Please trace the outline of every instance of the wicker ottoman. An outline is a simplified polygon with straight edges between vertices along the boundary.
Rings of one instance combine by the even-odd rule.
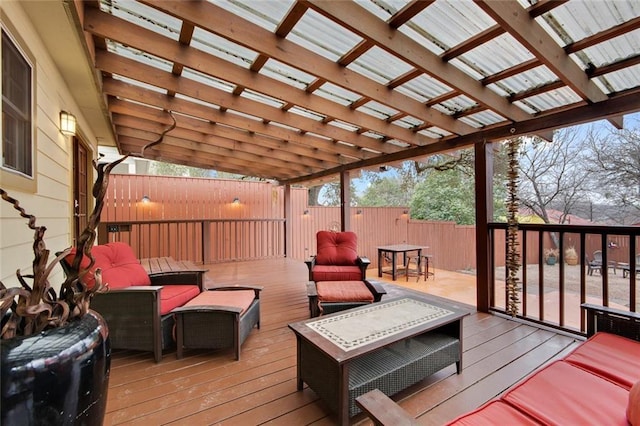
[[[233,347],[235,351],[235,359],[240,360],[240,348],[254,326],[260,327],[260,303],[259,295],[262,287],[236,286],[213,288],[203,292],[182,307],[173,310],[176,320],[177,329],[176,338],[178,359],[182,358],[184,348],[217,349]]]

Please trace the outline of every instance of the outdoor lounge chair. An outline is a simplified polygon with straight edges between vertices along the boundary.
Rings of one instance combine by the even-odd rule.
[[[175,321],[172,310],[183,305],[201,293],[203,289],[203,271],[188,271],[147,274],[129,245],[120,241],[92,247],[91,255],[96,259],[92,270],[82,278],[83,282],[90,287],[94,285],[95,280],[94,273],[97,268],[101,268],[103,284],[107,285],[109,291],[94,294],[90,308],[101,314],[108,324],[112,348],[146,351],[153,351],[155,362],[161,362],[163,350],[175,345],[173,335]],[[67,274],[75,256],[75,249],[60,262]],[[85,257],[80,264],[88,267],[89,259]]]
[[[593,275],[593,272],[596,271],[602,275],[603,262],[602,257],[602,250],[595,250],[593,253],[593,259],[587,258],[587,269],[588,267],[587,274],[589,275]],[[612,261],[608,261],[608,268],[606,269],[612,268],[615,275],[616,273],[616,262]]]
[[[307,287],[310,312],[312,317],[325,313],[329,313],[364,305],[370,303],[380,301],[382,296],[385,292],[382,287],[366,280],[366,269],[370,263],[369,259],[357,256],[357,235],[353,232],[342,232],[320,231],[316,235],[317,248],[316,255],[306,261],[309,271],[309,281]]]

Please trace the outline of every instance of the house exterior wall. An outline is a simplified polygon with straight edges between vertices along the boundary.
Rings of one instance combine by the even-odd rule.
[[[32,180],[17,176],[5,170],[0,171],[0,186],[18,200],[27,213],[32,214],[37,218],[36,226],[46,226],[45,243],[50,252],[50,262],[54,253],[71,245],[73,220],[72,201],[73,196],[72,179],[72,138],[59,132],[59,114],[62,109],[71,112],[77,117],[79,134],[88,146],[91,158],[96,156],[96,139],[83,116],[79,113],[80,109],[69,93],[68,87],[52,59],[52,52],[47,51],[39,35],[18,1],[2,1],[0,5],[0,15],[3,28],[18,42],[18,46],[31,57],[35,77],[33,90],[34,94],[34,176]],[[0,280],[7,286],[17,286],[18,282],[15,273],[18,268],[24,274],[31,272],[33,256],[33,231],[27,227],[27,220],[20,217],[9,203],[2,201],[0,207]],[[57,266],[49,279],[56,291],[63,279],[62,270]]]

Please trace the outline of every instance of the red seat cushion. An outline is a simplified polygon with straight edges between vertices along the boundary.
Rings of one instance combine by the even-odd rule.
[[[599,332],[594,335],[565,358],[566,361],[620,384],[629,390],[640,378],[640,344],[630,339],[609,333]]]
[[[94,271],[99,267],[102,271],[102,282],[107,285],[111,289],[120,289],[132,286],[145,286],[151,284],[149,276],[139,262],[133,250],[128,244],[121,242],[114,242],[101,245],[97,245],[91,248],[91,253],[95,260],[93,267],[81,280],[90,288],[94,287],[95,281]],[[90,262],[88,257],[83,256],[80,264],[81,268],[87,268]],[[75,256],[75,247],[65,259],[71,265]]]
[[[209,290],[201,293],[200,295],[186,303],[185,306],[221,306],[236,307],[242,309],[241,314],[247,310],[253,302],[255,298],[255,292],[252,290],[222,290],[218,291],[214,290]]]
[[[373,295],[364,282],[360,281],[325,281],[321,282],[316,282],[316,288],[319,302],[368,302],[370,303],[374,301]]]
[[[564,361],[557,361],[534,374],[505,394],[502,399],[541,422],[550,425],[627,425],[626,412],[629,396],[628,390],[612,382]]]
[[[540,423],[508,404],[500,400],[494,400],[469,413],[463,415],[448,423],[448,425],[465,426],[484,426],[507,425],[519,425],[523,426],[532,425],[540,425]]]
[[[324,281],[359,281],[363,279],[362,272],[359,266],[320,265],[315,265],[312,272],[312,277],[315,282]]]
[[[632,387],[629,394],[629,400],[626,414],[629,423],[633,426],[640,426],[640,381],[637,381]]]
[[[161,315],[165,315],[172,311],[175,308],[182,306],[200,294],[200,288],[196,285],[178,285],[172,284],[163,286],[160,292]]]
[[[317,246],[316,265],[334,265],[349,266],[357,265],[357,235],[353,232],[348,231],[344,232],[339,232],[319,231],[316,235]]]

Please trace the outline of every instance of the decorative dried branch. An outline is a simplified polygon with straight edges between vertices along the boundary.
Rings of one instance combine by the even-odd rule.
[[[518,222],[517,215],[519,207],[517,194],[519,165],[517,156],[518,154],[520,141],[517,137],[508,141],[508,165],[507,188],[508,192],[507,207],[507,256],[506,260],[507,276],[507,300],[506,313],[512,316],[516,316],[519,309],[519,291],[520,293],[519,279],[517,275],[520,267],[520,256],[518,248],[519,244],[518,239]]]

